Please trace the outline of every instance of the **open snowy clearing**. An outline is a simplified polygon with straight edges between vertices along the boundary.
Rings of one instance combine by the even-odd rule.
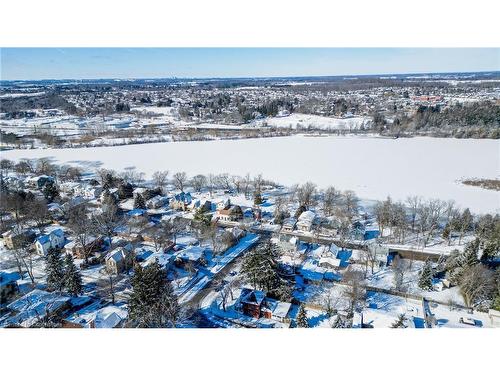
[[[283,128],[310,130],[338,130],[336,129],[346,130],[359,129],[362,125],[367,126],[372,119],[364,117],[338,118],[304,114],[290,114],[292,115],[279,117],[272,117],[261,120],[257,120],[246,126],[261,126],[266,125],[270,127]]]
[[[402,200],[411,195],[455,201],[462,207],[468,207],[476,213],[500,212],[500,192],[462,185],[459,181],[465,178],[497,178],[500,174],[500,140],[486,140],[430,138],[385,139],[372,137],[338,136],[320,137],[293,136],[276,138],[158,143],[94,148],[16,150],[2,152],[2,158],[12,159],[52,157],[54,162],[75,164],[85,168],[98,168],[102,167],[122,170],[127,167],[133,167],[149,176],[156,170],[184,171],[190,175],[214,173],[226,173],[238,175],[262,173],[264,177],[288,185],[312,181],[322,188],[332,185],[340,189],[351,189],[364,199],[384,199],[389,195],[396,200]]]

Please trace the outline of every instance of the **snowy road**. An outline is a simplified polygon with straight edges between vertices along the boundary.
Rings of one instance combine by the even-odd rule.
[[[226,267],[233,261],[247,250],[258,242],[260,238],[257,234],[248,234],[239,241],[239,242],[225,253],[223,257],[219,259],[216,265],[209,269],[210,273],[200,277],[189,289],[179,296],[179,303],[184,304],[192,301],[196,295],[206,288],[215,277]]]

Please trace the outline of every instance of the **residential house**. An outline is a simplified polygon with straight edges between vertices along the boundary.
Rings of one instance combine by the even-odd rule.
[[[163,207],[168,204],[169,201],[168,198],[160,195],[157,195],[152,198],[146,201],[146,207],[150,209],[157,209]]]
[[[171,208],[178,210],[181,210],[186,211],[188,207],[191,203],[192,201],[192,197],[190,193],[186,193],[182,192],[180,193],[175,195],[171,201],[170,204]]]
[[[128,316],[128,312],[126,307],[121,305],[113,305],[103,306],[101,302],[95,302],[77,311],[63,320],[62,324],[63,328],[119,328],[123,326]]]
[[[282,229],[284,232],[293,232],[297,223],[297,221],[295,218],[291,217],[290,218],[286,218],[283,222]]]
[[[64,247],[66,253],[71,255],[76,258],[80,259],[84,259],[87,251],[90,255],[101,249],[104,242],[102,237],[89,236],[87,239],[85,249],[83,247],[79,241],[72,241],[66,244]]]
[[[86,199],[92,200],[100,198],[103,191],[102,187],[98,186],[84,185],[79,185],[75,190],[74,194],[77,196],[80,196]]]
[[[220,209],[217,210],[214,217],[216,221],[227,222],[235,222],[241,220],[243,217],[243,213],[240,206],[235,205],[228,208]]]
[[[332,257],[323,257],[319,259],[318,265],[321,267],[331,269],[336,269],[340,267],[341,261],[342,260]]]
[[[186,269],[195,267],[206,264],[208,259],[207,255],[207,249],[197,246],[191,246],[179,251],[176,255],[175,262],[176,266],[181,267]]]
[[[311,231],[316,215],[314,212],[310,211],[304,211],[298,218],[296,225],[297,229],[304,232],[308,232]]]
[[[116,248],[106,255],[105,259],[106,269],[109,273],[116,274],[121,273],[128,270],[132,267],[133,263],[134,256],[132,246],[125,246]]]
[[[265,294],[263,291],[255,290],[248,289],[244,288],[241,293],[240,298],[241,307],[244,314],[251,317],[258,319],[261,317],[261,305],[265,298]]]
[[[38,323],[48,316],[59,315],[71,308],[71,298],[63,295],[57,292],[50,293],[39,289],[35,289],[11,303],[6,307],[10,314],[5,318],[0,321],[0,326],[5,327],[23,327],[28,328]]]
[[[263,318],[276,320],[283,323],[290,323],[290,319],[288,315],[291,307],[291,303],[280,301],[267,297],[263,291],[256,290],[245,288],[243,288],[240,295],[239,302],[239,306],[244,314],[253,318],[258,319]]]
[[[23,230],[19,228],[15,228],[4,233],[2,235],[4,242],[5,247],[9,249],[13,249],[18,248],[25,243],[32,243],[36,237],[35,232],[31,229]]]
[[[40,189],[42,189],[48,183],[52,183],[56,180],[51,176],[44,175],[40,175],[40,176],[31,177],[26,180],[28,185],[29,186],[33,188]]]
[[[57,248],[59,249],[64,247],[65,241],[65,237],[64,232],[60,227],[49,232],[48,234],[39,236],[35,242],[35,247],[38,254],[42,256],[46,256],[48,251],[53,248]]]

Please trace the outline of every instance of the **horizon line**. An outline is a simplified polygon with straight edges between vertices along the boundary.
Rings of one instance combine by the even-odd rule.
[[[455,74],[500,73],[500,70],[480,70],[476,71],[446,71],[440,72],[436,71],[418,72],[392,73],[353,74],[323,75],[291,76],[271,76],[225,77],[180,77],[176,76],[168,77],[138,77],[118,78],[114,77],[98,78],[65,78],[21,79],[0,79],[0,82],[23,82],[64,81],[88,81],[111,80],[121,81],[142,80],[165,80],[169,79],[174,80],[214,80],[261,79],[285,79],[289,78],[293,79],[306,78],[322,78],[345,77],[370,77],[391,76],[418,75],[443,74]]]

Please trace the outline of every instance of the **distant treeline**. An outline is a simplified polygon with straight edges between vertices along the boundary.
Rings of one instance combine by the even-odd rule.
[[[420,106],[412,116],[401,115],[397,115],[393,123],[389,124],[382,115],[378,113],[374,115],[374,123],[377,130],[382,133],[388,133],[392,134],[405,133],[423,134],[439,136],[450,136],[460,138],[492,138],[496,139],[500,138],[500,106],[490,101],[483,101],[470,104],[458,104],[442,109],[438,106]]]

